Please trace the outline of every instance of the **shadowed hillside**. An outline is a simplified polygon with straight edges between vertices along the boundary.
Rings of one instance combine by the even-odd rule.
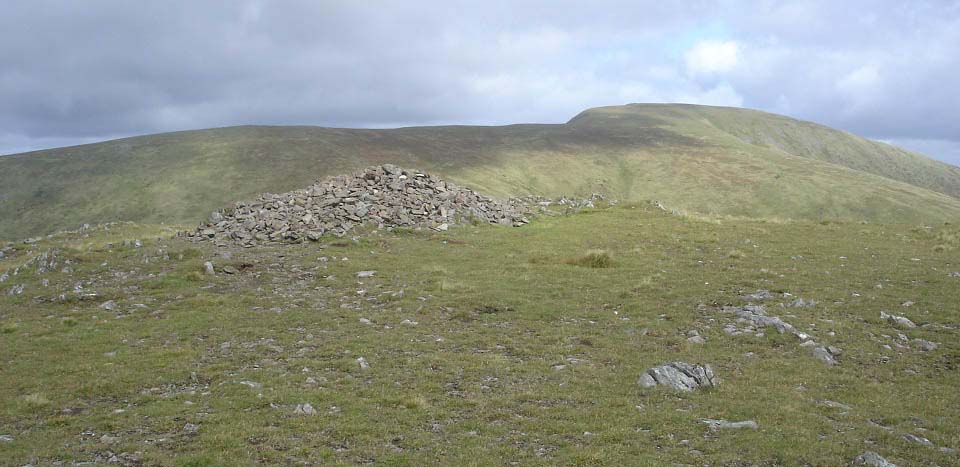
[[[668,206],[702,213],[770,218],[845,218],[892,222],[939,221],[960,218],[960,169],[916,154],[807,122],[750,110],[701,106],[636,104],[587,110],[564,125],[454,126],[375,130],[250,126],[159,134],[4,157],[0,161],[0,238],[24,237],[88,223],[122,220],[156,223],[194,223],[214,209],[265,191],[281,192],[305,186],[322,176],[351,172],[369,165],[387,163],[424,169],[487,194],[504,196],[533,193],[551,196],[603,192],[624,200],[660,200]]]

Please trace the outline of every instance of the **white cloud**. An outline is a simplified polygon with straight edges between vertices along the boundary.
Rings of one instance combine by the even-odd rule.
[[[836,87],[842,94],[856,103],[864,103],[871,100],[875,95],[881,83],[881,76],[877,67],[872,65],[867,65],[860,67],[844,76],[837,82]]]
[[[739,62],[740,46],[736,41],[715,41],[709,40],[696,43],[685,55],[685,60],[687,71],[691,75],[723,73],[733,70]]]
[[[712,88],[679,95],[676,101],[681,102],[695,104],[721,106],[729,106],[738,107],[743,106],[744,101],[742,96],[728,83],[722,83]]]

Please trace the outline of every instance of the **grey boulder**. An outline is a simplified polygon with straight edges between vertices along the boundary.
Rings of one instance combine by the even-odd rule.
[[[866,451],[862,454],[853,460],[852,465],[859,466],[886,467],[897,467],[897,465],[887,460],[875,452],[870,451]]]
[[[660,385],[683,391],[692,391],[699,388],[713,386],[718,383],[710,365],[695,365],[682,362],[670,362],[665,364],[645,370],[639,378],[638,383],[642,388],[648,388]]]
[[[881,311],[880,318],[889,322],[897,326],[907,328],[915,328],[916,324],[906,317],[900,316],[891,315]]]
[[[814,357],[823,362],[829,365],[835,365],[839,362],[835,359],[838,353],[833,352],[827,347],[819,346],[814,348],[812,352]]]

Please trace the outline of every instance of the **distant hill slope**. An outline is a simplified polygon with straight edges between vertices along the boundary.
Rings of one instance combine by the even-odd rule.
[[[249,126],[159,134],[0,157],[0,238],[19,238],[89,223],[122,220],[156,223],[195,223],[214,209],[267,191],[280,192],[302,187],[323,176],[350,172],[369,165],[387,163],[428,170],[491,195],[505,196],[532,193],[551,195],[603,192],[624,200],[661,200],[667,205],[697,212],[757,217],[798,218],[843,218],[890,222],[915,222],[960,219],[960,169],[908,151],[807,122],[751,110],[686,105],[634,104],[586,110],[566,124],[548,125],[531,124],[496,127],[453,126],[371,130],[291,126],[285,127]]]
[[[711,126],[737,139],[739,143],[754,147],[768,148],[785,154],[819,160],[878,175],[960,198],[960,167],[953,166],[895,146],[858,137],[849,133],[814,123],[750,109],[676,104],[636,104],[631,105],[591,109],[574,118],[574,122],[608,126],[611,119],[625,119],[630,127],[648,119],[660,119],[673,128],[683,129],[690,134],[709,135]]]

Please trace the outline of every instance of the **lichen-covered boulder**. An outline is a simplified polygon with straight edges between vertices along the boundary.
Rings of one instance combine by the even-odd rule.
[[[714,375],[712,368],[708,365],[695,365],[682,362],[670,362],[663,365],[644,370],[637,383],[642,387],[647,388],[660,385],[683,391],[692,391],[699,388],[714,386],[718,382]]]

